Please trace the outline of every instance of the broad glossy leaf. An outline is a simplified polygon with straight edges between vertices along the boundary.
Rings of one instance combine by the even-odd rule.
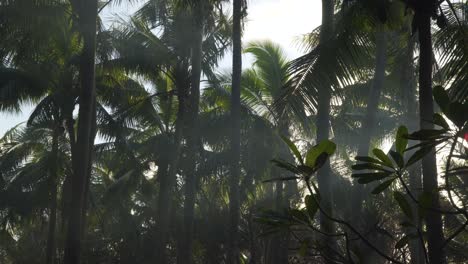
[[[286,161],[274,159],[270,161],[275,164],[275,165],[279,167],[287,170],[295,174],[299,174],[300,172],[300,171],[295,165],[290,163]]]
[[[445,129],[440,130],[432,129],[424,129],[417,131],[409,135],[408,136],[409,139],[418,140],[428,140],[440,138],[446,131]]]
[[[385,165],[383,162],[377,159],[371,157],[365,156],[357,156],[356,155],[355,160],[368,163],[374,163],[378,164]]]
[[[468,110],[464,105],[459,102],[453,102],[449,104],[447,113],[446,114],[449,119],[459,128],[462,128],[465,123],[468,119]]]
[[[391,172],[382,166],[378,164],[370,163],[362,163],[360,164],[356,164],[352,166],[352,169],[355,170],[377,170],[382,171]]]
[[[308,166],[306,165],[302,165],[298,166],[299,171],[303,174],[308,175],[310,175],[316,172],[316,169]]]
[[[373,150],[373,154],[386,166],[393,168],[393,164],[389,157],[380,149],[376,148],[374,149]]]
[[[408,137],[408,129],[404,126],[400,126],[397,132],[395,145],[396,147],[396,151],[402,155],[403,155],[404,152],[407,146],[408,142],[407,135]]]
[[[372,182],[384,179],[390,176],[390,174],[388,173],[375,173],[375,175],[370,177],[362,177],[358,179],[358,183],[362,184],[366,184]]]
[[[449,124],[447,122],[444,117],[440,114],[439,113],[435,113],[433,117],[433,123],[447,130],[451,129],[450,128]]]
[[[328,156],[333,155],[336,149],[336,144],[329,140],[323,140],[317,145],[313,147],[307,152],[306,157],[306,165],[313,167],[317,167],[317,161],[320,156],[324,153],[328,154]]]
[[[281,136],[282,139],[287,145],[294,155],[298,160],[302,165],[303,163],[303,159],[296,145],[289,139],[283,136]]]
[[[372,192],[372,194],[378,194],[382,192],[388,188],[393,182],[395,179],[396,178],[391,178],[393,179],[390,179],[386,181],[385,181],[376,187]]]
[[[390,154],[392,157],[392,158],[398,166],[399,168],[403,168],[405,166],[404,161],[402,154],[398,153],[400,152],[392,151],[391,149]]]
[[[448,95],[444,88],[441,86],[435,86],[433,89],[433,95],[435,100],[442,110],[445,112],[448,110],[448,106],[450,102],[449,96]]]
[[[408,160],[406,167],[408,167],[417,162],[420,160],[431,151],[433,146],[431,144],[430,146],[426,146],[421,148],[414,153]]]

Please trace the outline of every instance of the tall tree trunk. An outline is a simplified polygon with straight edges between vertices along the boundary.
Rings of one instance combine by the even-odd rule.
[[[65,228],[67,227],[68,218],[71,208],[71,191],[72,187],[71,185],[73,177],[73,172],[77,170],[75,169],[76,155],[76,138],[74,124],[75,120],[73,118],[73,107],[67,107],[73,105],[73,101],[70,101],[70,103],[64,105],[68,108],[63,110],[65,117],[65,128],[69,137],[69,142],[71,155],[72,167],[71,172],[65,177],[62,188],[61,221],[61,232],[65,232]]]
[[[358,149],[358,156],[367,156],[369,153],[370,143],[377,124],[376,117],[378,112],[382,88],[385,78],[385,71],[387,59],[386,49],[387,45],[386,34],[383,30],[383,25],[380,26],[379,32],[376,33],[376,59],[373,80],[369,90],[367,102],[366,113],[361,129],[360,138]],[[357,184],[358,196],[360,194],[358,207],[359,213],[361,210],[362,201],[364,197],[362,185]]]
[[[191,91],[189,101],[189,112],[191,116],[187,121],[188,125],[187,133],[188,161],[188,169],[186,173],[185,182],[184,218],[184,222],[181,246],[177,260],[178,264],[189,264],[193,263],[192,254],[193,247],[194,211],[196,196],[197,176],[198,178],[197,167],[197,163],[199,155],[199,126],[198,122],[200,95],[200,84],[202,69],[202,57],[203,53],[202,49],[203,39],[203,16],[204,6],[201,1],[197,4],[194,16],[194,43],[192,49],[192,53],[191,60],[192,64],[191,77]]]
[[[57,208],[57,190],[58,156],[58,142],[59,132],[58,128],[54,128],[53,135],[51,154],[51,160],[49,180],[50,187],[49,198],[49,217],[48,234],[46,250],[46,264],[54,264],[56,255],[56,230]]]
[[[233,48],[233,69],[232,80],[231,103],[231,123],[232,127],[231,144],[231,163],[229,183],[229,216],[230,214],[229,231],[230,237],[228,246],[227,263],[230,264],[238,264],[240,255],[239,242],[239,234],[238,230],[240,218],[240,196],[239,192],[240,166],[240,95],[241,85],[242,63],[242,45],[241,38],[242,30],[241,25],[243,0],[233,0],[233,30],[232,34]]]
[[[334,33],[334,0],[322,0],[322,22],[319,40],[319,44],[323,48],[317,63],[318,67],[322,67],[322,71],[326,71],[326,65],[330,63],[329,60],[332,51],[328,48],[330,40],[332,40]],[[332,83],[319,87],[319,98],[316,124],[317,128],[317,143],[330,138],[330,122],[331,84]],[[331,172],[330,163],[328,160],[317,173],[318,185],[322,196],[321,206],[328,214],[332,214],[333,201],[332,201],[331,178]],[[326,233],[334,233],[335,229],[333,222],[322,213],[320,216],[320,226],[322,231]],[[336,243],[335,239],[329,236],[323,236],[323,242],[327,248],[336,248]],[[332,255],[331,251],[329,255]]]
[[[75,4],[75,13],[78,14],[82,31],[83,43],[83,50],[81,56],[80,70],[81,86],[78,130],[75,159],[77,165],[73,173],[72,185],[71,206],[68,223],[64,262],[68,264],[77,264],[81,263],[81,249],[82,219],[84,199],[87,181],[90,176],[88,168],[92,149],[90,142],[94,141],[92,133],[93,122],[96,114],[95,109],[96,100],[95,81],[95,64],[96,42],[97,18],[97,0],[87,0]]]
[[[92,169],[93,167],[93,162],[95,153],[94,152],[94,142],[97,131],[96,114],[94,114],[93,119],[91,123],[91,135],[89,139],[89,143],[91,147],[91,151],[88,157],[88,161],[86,171],[87,178],[86,179],[84,191],[83,196],[83,203],[81,215],[81,239],[86,242],[86,226],[87,214],[89,202],[90,189]],[[92,109],[93,113],[96,113],[96,102],[95,102]]]
[[[406,106],[406,119],[405,123],[408,127],[408,131],[416,131],[418,128],[417,122],[418,118],[417,107],[418,103],[416,99],[416,89],[414,59],[414,55],[415,39],[409,35],[408,39],[407,48],[401,68],[400,79],[400,85],[403,89],[404,95],[404,103]],[[409,169],[409,186],[411,191],[415,197],[418,197],[422,189],[422,181],[421,164],[419,161]],[[425,245],[418,240],[413,240],[409,242],[409,247],[411,258],[411,264],[421,264],[425,263],[424,250]],[[414,202],[412,205],[414,215],[418,215],[418,205]],[[409,158],[414,152],[405,152],[405,159]],[[422,224],[419,220],[416,224],[422,231]],[[408,32],[412,29],[408,28]]]
[[[166,179],[162,178],[160,184],[157,205],[159,220],[157,227],[156,234],[157,242],[155,254],[155,259],[156,263],[164,264],[168,263],[166,249],[169,238],[170,230],[170,224],[173,204],[172,195],[176,186],[177,174],[182,144],[182,140],[186,111],[186,106],[187,90],[188,84],[185,80],[185,76],[186,71],[182,70],[182,72],[176,72],[176,86],[178,98],[178,108],[173,143],[173,151],[167,177]],[[182,65],[178,65],[177,68],[186,68]]]
[[[419,71],[419,91],[420,113],[420,125],[421,129],[433,129],[433,125],[430,121],[432,120],[434,112],[432,93],[432,47],[431,24],[431,15],[433,10],[430,3],[423,1],[419,1],[420,8],[416,11],[416,16],[418,28],[420,51],[419,62],[420,66]],[[444,242],[444,238],[441,214],[433,210],[428,210],[425,220],[427,228],[429,261],[433,264],[441,264],[446,263],[445,253],[442,247]],[[432,194],[431,208],[440,208],[438,185],[437,164],[435,150],[434,148],[431,152],[422,159],[423,181],[423,191]],[[435,6],[434,1],[431,1]]]

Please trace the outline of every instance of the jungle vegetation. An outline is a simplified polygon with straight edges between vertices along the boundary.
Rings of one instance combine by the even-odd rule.
[[[463,0],[321,0],[322,24],[300,39],[305,55],[288,60],[283,47],[269,40],[247,42],[242,40],[252,0],[0,0],[0,112],[19,114],[26,104],[34,106],[26,121],[11,128],[0,138],[0,264],[99,264],[123,263],[142,264],[173,264],[400,263],[423,264],[468,263],[468,3]],[[115,18],[116,23],[104,24],[101,14],[107,7],[139,2],[138,10],[127,19]],[[228,71],[219,70],[219,62],[227,56],[232,63]],[[243,53],[253,58],[253,65],[243,66]]]

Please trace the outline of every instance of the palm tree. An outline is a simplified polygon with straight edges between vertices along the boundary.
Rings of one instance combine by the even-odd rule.
[[[429,3],[423,3],[420,1],[414,6],[415,10],[415,18],[417,25],[418,35],[420,48],[419,63],[419,99],[420,129],[433,129],[434,125],[427,120],[431,120],[434,114],[434,110],[432,94],[432,75],[433,55],[431,25],[431,17],[436,11],[437,4],[434,0]],[[444,242],[444,238],[441,213],[430,210],[425,218],[428,232],[428,245],[429,259],[430,263],[446,263],[445,254],[442,246]],[[439,199],[437,168],[435,149],[433,149],[431,153],[425,156],[422,161],[423,179],[423,188],[424,192],[431,193],[431,208],[440,208]]]
[[[84,230],[84,221],[86,213],[86,196],[90,178],[92,159],[92,149],[96,132],[96,98],[95,75],[96,39],[97,30],[98,4],[98,0],[88,0],[83,2],[71,1],[73,12],[79,18],[78,23],[83,41],[83,47],[80,59],[80,72],[81,86],[79,100],[79,118],[77,134],[76,148],[73,157],[73,163],[74,173],[71,182],[71,200],[70,204],[71,208],[68,222],[64,261],[71,264],[77,264],[81,263],[81,251],[82,237]]]
[[[240,166],[240,102],[241,86],[242,64],[242,15],[244,4],[243,0],[233,0],[233,29],[232,33],[233,51],[233,67],[231,97],[231,124],[232,128],[231,141],[231,162],[229,186],[229,208],[230,212],[229,223],[229,233],[231,238],[228,245],[227,263],[235,264],[239,263],[240,254],[239,247],[239,223],[240,213],[239,180],[241,171]]]
[[[49,108],[49,115],[35,116],[35,118],[29,120],[28,125],[21,124],[7,132],[1,141],[2,157],[1,155],[3,176],[8,181],[8,185],[1,191],[10,195],[22,195],[31,199],[35,199],[37,202],[25,200],[19,203],[30,203],[32,206],[27,209],[32,211],[26,213],[33,215],[36,214],[35,210],[42,207],[48,207],[47,217],[48,219],[48,225],[46,238],[45,259],[46,263],[55,263],[57,247],[56,242],[57,235],[56,230],[56,222],[58,206],[57,200],[59,199],[57,190],[65,175],[69,164],[69,155],[66,138],[63,137],[63,127],[61,127],[60,119],[56,112],[57,108]],[[12,209],[20,204],[11,203]],[[15,210],[11,210],[12,218],[15,214]]]
[[[265,119],[273,129],[275,134],[290,138],[290,134],[293,132],[303,131],[307,130],[308,120],[304,111],[298,111],[285,104],[275,105],[281,98],[284,89],[289,83],[291,79],[288,62],[282,49],[277,45],[269,41],[249,43],[244,51],[254,56],[253,68],[243,72],[242,92],[242,102],[255,112],[254,113]],[[298,191],[296,181],[287,181],[284,187],[282,180],[275,182],[275,210],[282,211],[288,209]],[[284,232],[272,238],[271,255],[267,256],[268,262],[275,263],[287,263],[288,259],[288,235]],[[272,147],[276,150],[272,153],[272,157],[280,157],[285,160],[292,160],[292,157],[284,144],[279,144],[273,143]],[[271,169],[270,178],[281,178],[278,170]],[[282,142],[278,136],[275,142]],[[290,131],[291,127],[297,130]],[[246,187],[241,184],[242,190]]]
[[[122,67],[142,76],[153,76],[160,73],[165,75],[175,87],[166,94],[171,98],[176,93],[178,109],[173,136],[174,150],[167,166],[160,166],[168,171],[160,170],[161,174],[160,194],[158,200],[159,216],[158,234],[159,240],[156,253],[161,255],[158,259],[165,261],[165,250],[168,239],[172,204],[171,195],[176,185],[176,175],[182,170],[179,161],[182,151],[187,151],[189,169],[184,169],[186,198],[185,199],[185,225],[183,235],[186,239],[181,240],[182,245],[178,248],[180,261],[190,261],[193,219],[193,210],[196,192],[196,164],[200,161],[197,157],[200,146],[199,140],[196,132],[200,89],[200,79],[202,71],[207,76],[213,75],[212,68],[224,53],[227,47],[227,20],[220,9],[215,10],[205,17],[194,16],[201,7],[193,6],[187,4],[179,5],[174,1],[163,18],[153,17],[155,6],[150,2],[138,11],[131,24],[113,33],[117,41],[116,49],[119,56],[108,63],[114,67]],[[158,27],[163,33],[159,36],[151,32],[150,24],[143,19],[148,19],[156,24],[161,23]],[[182,142],[183,138],[187,138],[187,149]],[[190,128],[191,133],[184,133],[185,128]],[[196,26],[195,35],[192,24]]]
[[[335,4],[333,0],[322,0],[322,21],[319,40],[319,45],[322,45],[322,50],[318,58],[317,64],[320,67],[328,68],[326,65],[331,65],[327,62],[331,57],[333,51],[326,48],[328,42],[334,38],[334,6]],[[317,137],[315,142],[320,142],[330,138],[330,124],[331,84],[327,83],[318,89],[318,97],[319,99],[317,108],[316,133]],[[333,203],[331,189],[331,170],[329,161],[317,172],[318,184],[323,197],[322,206],[328,213],[332,213],[332,205]],[[334,232],[334,224],[322,214],[320,217],[321,224],[320,225],[323,232],[329,234]],[[329,237],[325,237],[324,239],[326,247],[335,248],[335,242]]]

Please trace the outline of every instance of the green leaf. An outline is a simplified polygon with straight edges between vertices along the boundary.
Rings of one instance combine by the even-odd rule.
[[[297,168],[299,169],[300,173],[304,174],[309,176],[316,172],[316,169],[305,165],[299,165]]]
[[[393,179],[390,179],[386,181],[385,181],[376,187],[372,192],[372,194],[376,194],[375,195],[380,193],[387,189],[393,182],[395,179],[396,178],[391,178]]]
[[[399,168],[403,168],[405,166],[404,161],[402,154],[398,153],[400,152],[392,151],[391,149],[390,154],[392,157],[392,158],[398,166]]]
[[[299,174],[300,172],[300,171],[295,165],[283,160],[280,160],[274,159],[270,161],[276,165],[276,166],[287,170],[295,174]]]
[[[432,150],[433,146],[431,144],[430,146],[426,146],[421,148],[414,153],[408,160],[406,167],[408,167],[417,162],[420,160]]]
[[[387,176],[391,175],[390,173],[386,172],[373,172],[369,173],[353,173],[352,176],[354,178],[363,178],[374,177]]]
[[[400,126],[397,132],[395,145],[396,147],[396,151],[402,155],[403,155],[404,152],[407,146],[408,142],[407,135],[408,137],[408,129],[404,126]]]
[[[329,140],[323,140],[317,145],[313,147],[307,152],[306,157],[306,165],[312,167],[316,167],[318,158],[325,153],[329,156],[330,156],[335,153],[336,148],[336,144]]]
[[[448,110],[448,106],[450,102],[449,96],[448,95],[444,88],[441,86],[435,86],[433,89],[433,95],[436,102],[440,107],[443,111],[444,113]]]
[[[446,131],[445,129],[441,130],[431,129],[424,129],[417,131],[409,135],[408,134],[408,139],[419,140],[430,140],[440,138]]]
[[[319,208],[319,206],[317,202],[319,200],[317,196],[308,195],[305,197],[305,201],[306,209],[311,220],[312,219],[313,219]]]
[[[389,176],[391,174],[387,173],[375,173],[375,175],[371,177],[362,177],[358,179],[358,183],[361,184],[365,184],[376,181],[381,180]]]
[[[378,164],[385,165],[383,162],[377,159],[371,157],[365,156],[357,156],[356,155],[355,160],[368,163],[374,163]]]
[[[467,112],[467,109],[465,109],[464,105],[459,102],[453,102],[448,105],[448,109],[446,113],[445,113],[450,120],[459,128],[462,128],[467,120],[468,116]]]
[[[393,168],[393,164],[389,157],[384,153],[381,149],[375,148],[372,152],[384,165],[389,167],[392,168]]]
[[[409,219],[413,220],[413,213],[410,205],[405,197],[401,192],[395,191],[394,191],[393,195],[398,204],[400,208],[403,212]]]
[[[449,124],[448,124],[443,116],[438,113],[435,113],[433,117],[433,123],[447,130],[451,129],[450,128]]]
[[[298,160],[302,165],[303,163],[303,159],[296,145],[289,139],[283,136],[281,136],[282,139],[287,145],[294,155]]]
[[[371,163],[359,163],[361,164],[356,164],[352,166],[352,169],[355,170],[376,170],[388,172],[392,172],[382,166],[377,164]]]

